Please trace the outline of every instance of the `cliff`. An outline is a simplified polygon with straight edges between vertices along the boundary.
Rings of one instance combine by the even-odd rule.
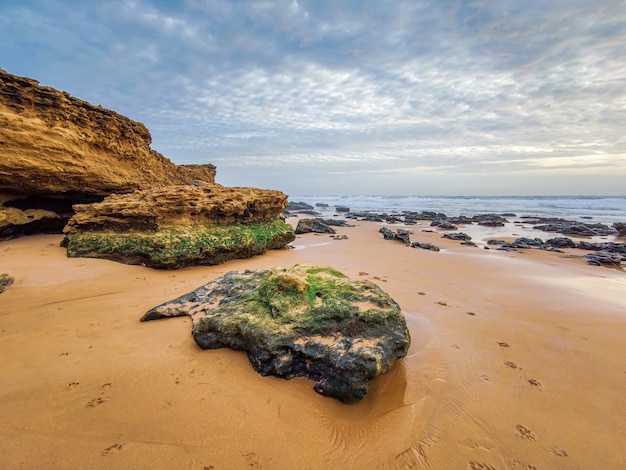
[[[151,135],[144,125],[110,110],[91,104],[50,87],[41,86],[34,80],[9,74],[0,68],[0,204],[21,210],[34,209],[51,210],[64,216],[71,215],[71,204],[98,201],[113,193],[128,193],[138,189],[145,189],[175,184],[190,184],[197,180],[213,183],[215,175],[215,165],[177,165],[151,148]],[[13,226],[13,232],[20,232]]]

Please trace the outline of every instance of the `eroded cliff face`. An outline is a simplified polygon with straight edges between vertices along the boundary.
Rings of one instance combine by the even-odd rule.
[[[41,86],[34,80],[9,74],[0,68],[0,205],[21,210],[36,209],[51,210],[64,217],[72,213],[71,204],[96,202],[113,193],[128,193],[138,189],[145,189],[175,184],[190,184],[197,180],[208,182],[214,182],[215,168],[212,164],[178,166],[150,147],[151,135],[144,125],[110,110],[93,105],[50,87]],[[19,227],[12,225],[11,231],[19,234]]]

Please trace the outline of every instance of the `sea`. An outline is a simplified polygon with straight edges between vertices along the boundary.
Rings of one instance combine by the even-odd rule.
[[[342,196],[314,195],[304,195],[300,196],[290,196],[290,202],[306,202],[324,215],[334,212],[337,205],[347,207],[354,212],[361,211],[384,212],[390,213],[408,211],[431,211],[444,213],[449,216],[464,215],[470,217],[477,214],[494,213],[512,213],[519,217],[552,217],[591,223],[602,223],[610,225],[615,222],[626,222],[626,196],[392,196],[370,195]],[[328,208],[320,207],[315,204],[327,204]]]

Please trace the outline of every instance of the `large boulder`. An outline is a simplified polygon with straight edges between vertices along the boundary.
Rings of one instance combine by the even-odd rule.
[[[336,234],[335,230],[326,223],[323,219],[315,218],[313,219],[307,218],[299,220],[295,230],[295,234],[316,233],[321,233]]]
[[[86,102],[50,87],[41,86],[34,80],[9,74],[0,68],[0,206],[11,207],[23,211],[31,209],[53,211],[66,222],[72,212],[72,204],[99,201],[112,193],[128,193],[136,190],[176,184],[190,184],[197,180],[214,182],[215,166],[209,164],[178,166],[150,147],[152,135],[144,125],[110,110]],[[31,222],[13,225],[3,234],[4,226],[0,220],[0,239],[19,234],[18,226],[31,224],[25,231],[36,231]],[[39,219],[39,227],[45,220]]]
[[[314,391],[349,403],[356,402],[366,395],[370,381],[375,377],[389,370],[396,360],[406,355],[410,344],[410,337],[405,320],[397,303],[376,285],[368,281],[354,281],[330,267],[297,265],[290,269],[278,268],[257,271],[231,272],[187,294],[149,310],[140,320],[144,321],[189,314],[193,321],[193,338],[202,349],[212,349],[225,347],[246,351],[254,369],[263,375],[273,375],[287,379],[303,376],[315,381]]]
[[[278,191],[249,188],[227,188],[215,183],[197,183],[193,185],[178,185],[139,191],[130,194],[109,196],[100,203],[75,205],[76,213],[70,220],[64,230],[66,236],[63,242],[70,257],[91,257],[111,259],[131,264],[142,264],[150,267],[171,269],[194,265],[215,265],[231,259],[252,257],[271,249],[281,248],[295,239],[293,228],[284,222],[282,212],[287,204],[287,196]]]

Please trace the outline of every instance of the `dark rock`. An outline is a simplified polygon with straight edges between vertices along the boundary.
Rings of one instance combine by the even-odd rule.
[[[445,230],[455,230],[458,228],[447,219],[439,218],[437,219],[436,219],[431,222],[431,226],[435,226]]]
[[[410,245],[410,232],[407,230],[399,229],[395,232],[391,230],[386,227],[380,227],[382,228],[378,231],[383,234],[384,239],[389,240],[397,240],[401,241],[407,245]]]
[[[319,233],[327,233],[332,234],[336,233],[335,230],[323,222],[322,219],[300,219],[294,232],[297,234],[312,233],[310,232]]]
[[[569,238],[565,237],[558,237],[546,240],[545,244],[547,247],[558,248],[575,248],[576,246],[575,242]]]
[[[502,216],[495,214],[479,214],[472,217],[472,221],[481,225],[485,226],[498,227],[504,226],[504,224],[510,222]]]
[[[350,208],[345,206],[335,206],[335,208],[336,212],[345,213],[350,212]]]
[[[346,219],[319,219],[321,222],[329,226],[348,227],[355,227],[352,225],[347,224]]]
[[[325,203],[316,203],[315,205],[316,207],[327,208],[329,207],[329,205]]]
[[[616,253],[626,255],[626,243],[615,243],[611,242],[601,243],[594,243],[582,241],[576,245],[576,248],[585,250],[594,251],[605,251],[611,253]]]
[[[555,232],[567,235],[579,236],[580,237],[603,236],[612,235],[615,231],[615,229],[603,224],[590,224],[560,219],[540,219],[539,221],[540,225],[536,225],[532,228],[548,232]]]
[[[232,272],[176,299],[153,308],[142,317],[141,321],[184,315],[192,317],[194,341],[204,350],[226,347],[247,351],[249,360],[256,371],[264,375],[273,375],[287,379],[303,376],[315,381],[314,390],[323,395],[336,398],[346,403],[356,402],[366,395],[370,381],[377,376],[389,370],[395,361],[407,354],[410,342],[409,332],[404,318],[397,303],[376,285],[368,281],[354,281],[329,267],[297,265],[290,269],[278,268],[256,271]]]
[[[285,209],[286,211],[295,212],[299,212],[305,210],[312,210],[315,208],[312,206],[304,202],[296,202],[290,201]]]
[[[587,260],[587,264],[599,266],[603,265],[606,266],[614,266],[619,267],[621,264],[621,260],[622,258],[619,254],[602,251],[599,251],[585,255],[585,257]]]
[[[473,223],[472,219],[461,215],[462,216],[448,218],[450,219],[449,220],[452,224],[461,225],[469,225],[473,224]]]
[[[488,246],[489,245],[505,245],[507,241],[495,239],[491,239],[487,241]]]
[[[475,243],[470,240],[466,240],[460,243],[462,245],[474,247],[477,247],[476,243]]]
[[[321,214],[318,212],[314,210],[310,210],[304,209],[305,210],[300,210],[296,213],[300,214],[309,215],[316,217],[320,216]]]
[[[414,248],[419,248],[437,252],[441,249],[436,245],[429,243],[411,242],[410,246]]]
[[[617,235],[615,235],[619,238],[626,238],[626,223],[614,223],[613,226],[616,231],[617,231]]]
[[[458,241],[464,241],[471,240],[471,236],[468,235],[462,232],[458,232],[456,233],[452,233],[444,234],[442,238],[445,238]]]
[[[528,249],[535,248],[544,249],[544,243],[542,239],[538,238],[533,239],[525,237],[518,238],[507,246],[520,249]]]
[[[348,236],[344,234],[345,235],[336,235],[333,237],[332,238],[336,240],[347,240],[348,238]]]
[[[14,278],[5,273],[1,273],[3,274],[0,274],[0,293],[3,293],[7,287],[14,283]]]

